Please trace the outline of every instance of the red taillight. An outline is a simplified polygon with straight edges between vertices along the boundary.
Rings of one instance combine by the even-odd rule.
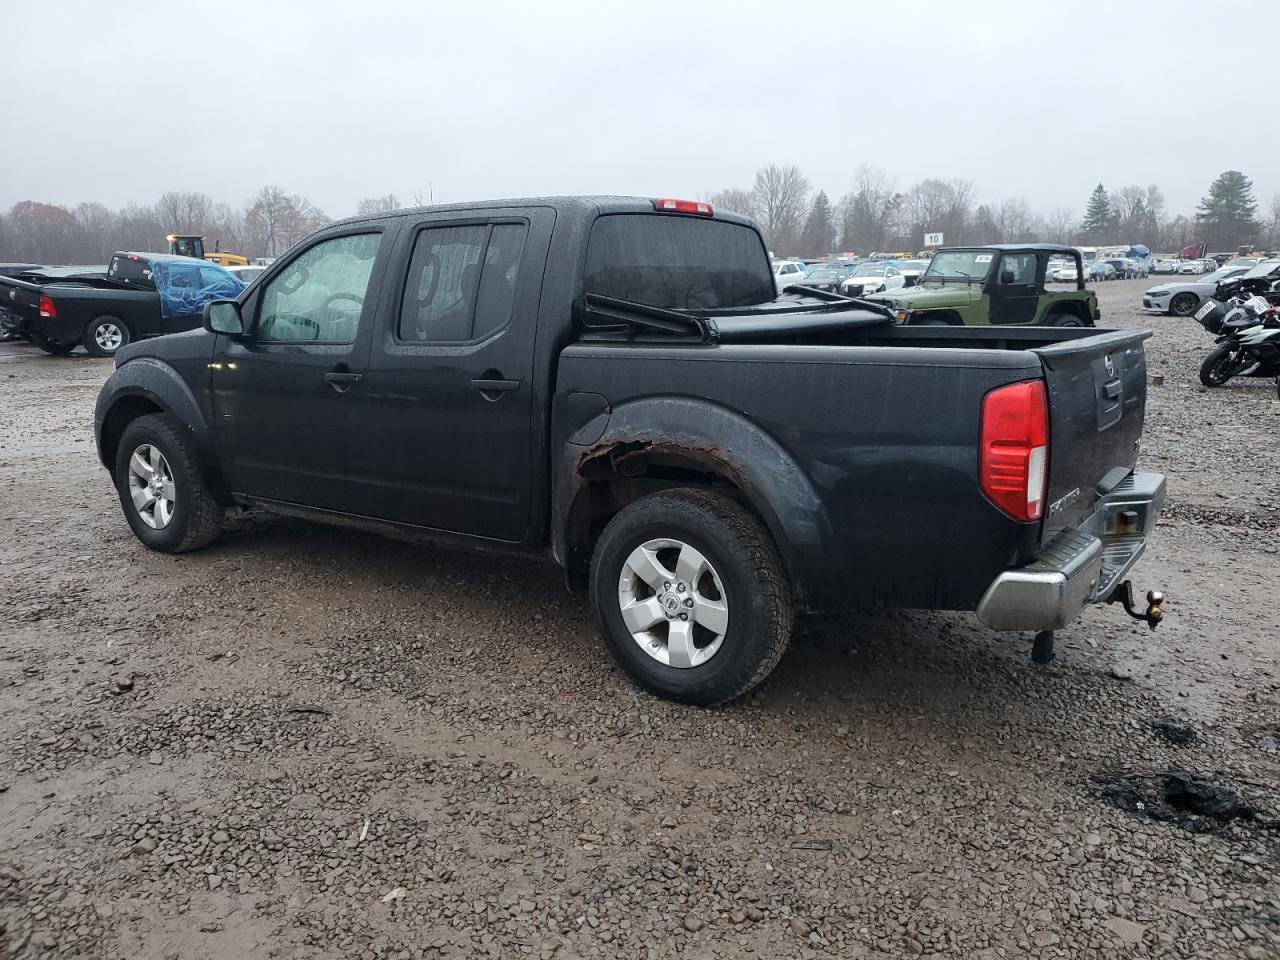
[[[55,304],[51,297],[45,296],[40,296],[38,302],[39,316],[43,318],[57,318],[57,312]]]
[[[1047,474],[1048,436],[1048,412],[1044,380],[1032,380],[1013,384],[990,391],[983,400],[981,423],[980,468],[980,485],[985,494],[1006,513],[1020,521],[1038,520],[1042,517]]]
[[[713,216],[713,211],[711,205],[705,202],[662,198],[653,201],[656,210],[663,212],[674,212],[707,216]]]

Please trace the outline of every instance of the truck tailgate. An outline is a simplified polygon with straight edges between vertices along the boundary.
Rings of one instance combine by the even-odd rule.
[[[1120,484],[1135,467],[1145,414],[1146,368],[1143,341],[1152,335],[1150,331],[1114,331],[1034,349],[1043,365],[1047,388],[1050,422],[1048,480],[1042,543],[1054,540],[1063,529],[1075,527],[1092,512],[1098,499]]]
[[[39,316],[39,300],[42,290],[40,285],[8,277],[0,277],[0,309],[4,309],[29,323]]]

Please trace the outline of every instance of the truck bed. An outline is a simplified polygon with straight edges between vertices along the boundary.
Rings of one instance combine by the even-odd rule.
[[[745,463],[768,455],[761,448],[733,450],[738,418],[765,433],[762,444],[777,444],[775,456],[799,467],[794,483],[811,485],[813,500],[824,505],[826,530],[815,531],[811,556],[791,559],[809,569],[832,572],[810,606],[875,605],[972,610],[999,571],[1033,561],[1047,545],[1090,513],[1099,499],[1129,476],[1135,464],[1145,402],[1144,332],[1083,328],[907,327],[875,321],[871,312],[853,310],[796,319],[720,316],[712,320],[720,339],[695,344],[585,340],[568,347],[561,356],[557,393],[591,393],[607,399],[611,435],[635,423],[639,442],[682,404],[714,405],[724,422],[708,432],[726,437],[720,454]],[[1050,436],[1045,519],[1019,523],[1001,512],[980,490],[977,475],[983,397],[997,387],[1034,378],[1047,382]]]

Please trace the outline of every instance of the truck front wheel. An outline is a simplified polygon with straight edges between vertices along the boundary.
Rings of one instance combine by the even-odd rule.
[[[794,614],[785,573],[772,539],[759,520],[730,498],[706,490],[682,489],[649,495],[628,505],[611,519],[596,544],[591,567],[591,593],[597,624],[614,659],[639,685],[668,699],[705,707],[723,703],[746,693],[770,675],[789,643]]]
[[[212,542],[220,531],[224,511],[211,494],[190,443],[176,424],[166,414],[150,414],[134,420],[125,428],[119,441],[114,478],[123,511],[134,534],[147,548],[164,553],[177,553],[200,548]]]
[[[130,331],[123,321],[111,316],[95,318],[84,330],[82,342],[88,352],[95,357],[110,357],[131,340]]]

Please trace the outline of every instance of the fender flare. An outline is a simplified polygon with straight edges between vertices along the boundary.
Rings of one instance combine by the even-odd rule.
[[[142,398],[173,418],[191,441],[212,490],[221,498],[226,489],[208,420],[197,398],[177,370],[160,360],[148,356],[126,361],[113,372],[101,389],[95,408],[95,437],[100,461],[110,471],[114,469],[114,457],[108,448],[113,439],[103,434],[114,409],[129,398]]]
[[[833,537],[831,524],[818,494],[802,468],[771,434],[732,409],[701,398],[681,396],[653,396],[628,402],[598,415],[574,433],[595,438],[589,443],[565,442],[554,482],[552,542],[554,555],[564,564],[569,555],[569,520],[580,494],[591,484],[582,469],[596,459],[610,456],[619,449],[633,452],[643,449],[674,452],[706,463],[709,468],[732,481],[769,530],[789,577],[795,597],[803,604],[821,579],[821,558]]]

